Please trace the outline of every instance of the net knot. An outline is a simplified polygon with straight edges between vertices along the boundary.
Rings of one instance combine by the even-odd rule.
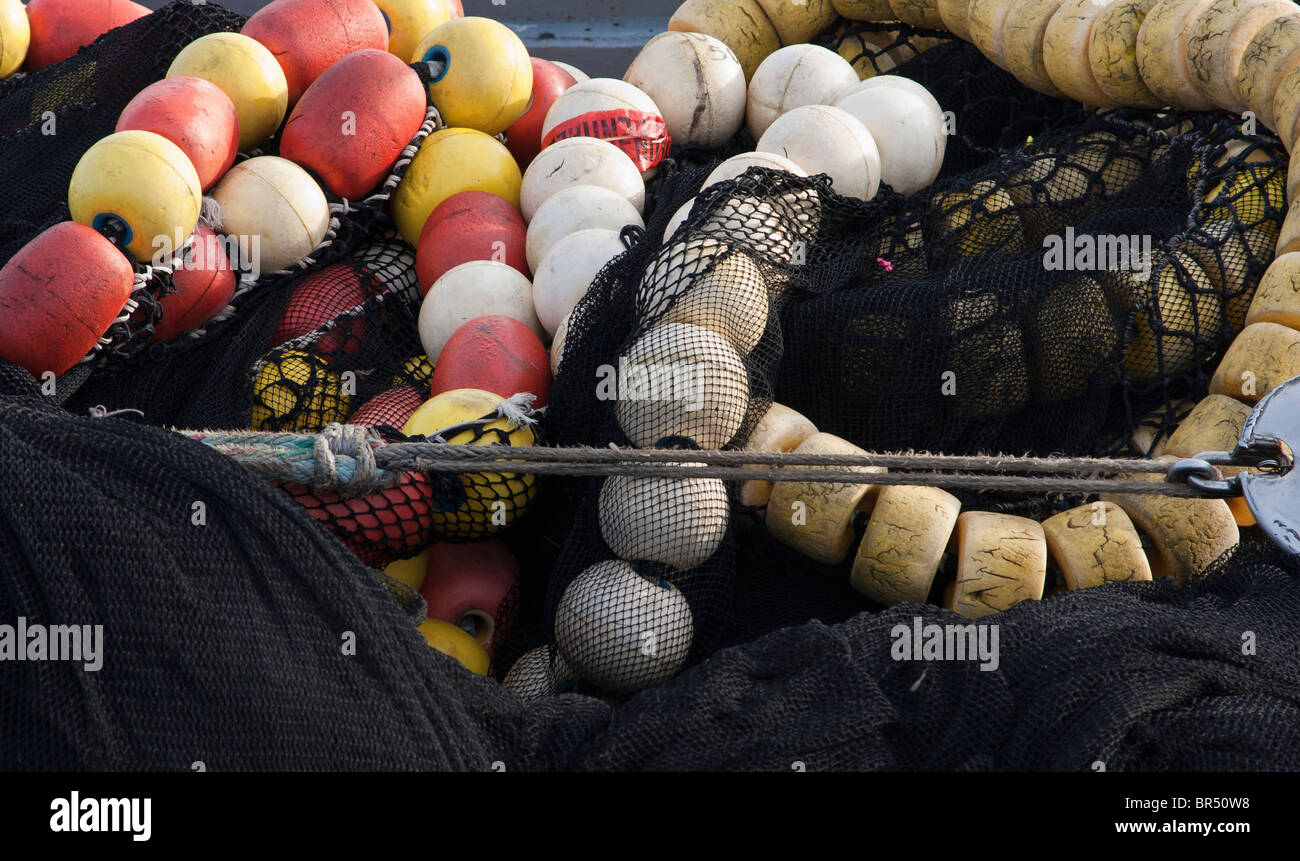
[[[330,423],[316,436],[314,444],[314,487],[318,489],[337,489],[342,496],[358,496],[371,492],[380,486],[379,475],[371,443],[375,436],[367,426]],[[349,458],[351,463],[340,469],[339,457]]]

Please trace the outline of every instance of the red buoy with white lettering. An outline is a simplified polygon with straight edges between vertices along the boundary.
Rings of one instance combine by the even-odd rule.
[[[197,77],[177,76],[158,81],[147,87],[128,103],[119,118],[115,131],[136,130],[153,132],[175,143],[189,158],[197,171],[203,190],[210,189],[233,164],[238,150],[240,131],[237,111],[231,98],[215,84]]]
[[[352,52],[367,49],[386,50],[389,39],[388,27],[380,10],[371,0],[274,0],[251,16],[240,31],[268,48],[282,67],[287,81],[289,106],[293,106],[311,84],[335,62]]]
[[[420,592],[427,604],[429,617],[458,625],[471,634],[491,655],[494,645],[507,637],[514,617],[520,568],[518,561],[505,544],[496,538],[468,544],[440,542],[430,547],[428,569]]]
[[[63,222],[44,231],[19,250],[0,271],[0,359],[19,365],[40,379],[45,372],[62,375],[84,357],[120,314],[133,288],[134,270],[122,252],[92,228],[75,222]]]
[[[526,325],[509,317],[495,315],[475,318],[459,327],[452,335],[440,353],[431,382],[431,396],[452,390],[469,388],[486,391],[508,398],[519,392],[529,392],[537,396],[535,407],[545,406],[549,395],[551,376],[549,355],[538,336]]]
[[[106,32],[152,13],[150,9],[129,0],[29,0],[26,7],[30,28],[30,42],[24,66],[27,71],[34,72],[73,56],[80,48],[90,44]]]
[[[427,100],[425,88],[416,72],[388,51],[366,49],[346,55],[323,73],[306,91],[289,116],[280,141],[280,155],[315,172],[336,195],[356,201],[380,185],[425,120]]]
[[[530,277],[526,257],[526,226],[516,207],[498,195],[483,191],[471,190],[452,195],[437,205],[426,221],[419,237],[417,259],[417,276],[422,296],[446,272],[463,263],[476,260],[493,260],[509,265],[526,277]]]
[[[187,331],[202,327],[229,304],[236,290],[237,281],[221,239],[201,221],[195,229],[191,245],[185,250],[182,264],[172,272],[177,292],[161,297],[163,317],[156,327],[153,342],[172,340]]]
[[[558,96],[577,83],[577,79],[567,71],[552,62],[538,58],[531,58],[533,73],[533,83],[532,94],[524,114],[515,121],[506,131],[507,147],[514,156],[521,169],[525,169],[541,149],[542,124],[551,106]]]

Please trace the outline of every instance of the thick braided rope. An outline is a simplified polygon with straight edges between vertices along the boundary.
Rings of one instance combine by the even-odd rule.
[[[572,448],[518,447],[497,444],[468,446],[426,441],[386,442],[369,428],[332,424],[321,434],[180,431],[183,435],[202,442],[227,455],[264,478],[308,484],[317,489],[337,489],[346,495],[363,495],[392,485],[402,472],[464,472],[467,468],[509,461],[513,473],[579,477],[612,475],[682,478],[720,478],[730,480],[810,481],[888,485],[924,485],[976,490],[1094,493],[1151,493],[1188,498],[1202,495],[1190,486],[1140,479],[1099,477],[1166,473],[1170,464],[1143,459],[1095,458],[1019,458],[1005,455],[959,456],[918,453],[867,453],[855,455],[728,451],[690,451],[577,447]],[[926,471],[862,474],[863,467]],[[1018,475],[1013,473],[1049,473],[1045,475]]]

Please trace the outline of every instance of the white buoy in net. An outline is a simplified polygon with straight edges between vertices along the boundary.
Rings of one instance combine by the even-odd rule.
[[[722,335],[703,327],[680,323],[668,323],[651,328],[637,339],[608,376],[618,378],[598,381],[598,397],[616,397],[615,416],[628,439],[637,447],[650,447],[666,437],[687,437],[701,448],[719,449],[733,438],[744,421],[749,399],[749,374],[739,354]]]
[[[690,651],[694,636],[692,611],[681,591],[667,581],[647,579],[625,560],[610,560],[588,567],[568,585],[557,607],[554,625],[557,649],[580,678],[609,693],[630,693],[664,682],[679,672]]]
[[[701,190],[716,184],[734,179],[746,173],[750,167],[759,167],[786,172],[803,178],[809,174],[789,159],[771,152],[749,152],[730,157],[718,165],[708,176],[702,186]]]
[[[514,692],[527,702],[533,702],[554,696],[558,687],[573,678],[573,672],[567,665],[562,656],[557,653],[552,662],[551,649],[547,644],[528,651],[515,661],[502,683],[502,688]]]
[[[767,328],[769,309],[767,284],[762,272],[750,256],[712,237],[703,236],[673,243],[661,249],[638,285],[636,306],[642,321],[652,318],[661,323],[684,323],[707,328],[721,335],[742,354],[748,354],[760,341]]]
[[[612,476],[606,479],[599,496],[598,514],[602,536],[615,554],[626,560],[662,563],[676,570],[687,570],[703,564],[716,552],[725,535],[728,521],[728,495],[722,479],[692,478],[683,479]]]

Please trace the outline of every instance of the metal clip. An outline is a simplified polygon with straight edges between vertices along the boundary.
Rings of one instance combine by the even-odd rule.
[[[1230,498],[1242,495],[1237,475],[1224,479],[1214,465],[1235,465],[1229,452],[1205,452],[1190,458],[1184,458],[1172,464],[1166,475],[1166,483],[1185,483],[1199,491],[1205,498]]]
[[[1244,497],[1259,526],[1272,541],[1293,555],[1300,555],[1300,474],[1294,470],[1292,441],[1300,440],[1300,377],[1294,377],[1278,386],[1263,397],[1245,421],[1239,442],[1232,454],[1234,462],[1262,468],[1264,472],[1239,474],[1238,479]]]

